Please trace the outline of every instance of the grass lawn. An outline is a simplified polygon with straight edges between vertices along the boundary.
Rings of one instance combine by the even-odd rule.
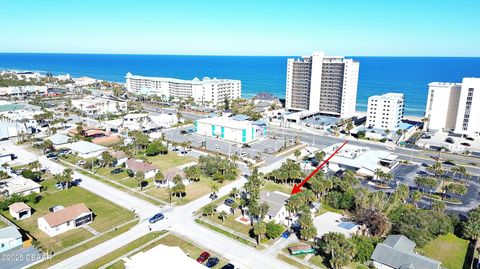
[[[53,256],[53,258],[45,261],[31,268],[37,269],[47,268],[61,261],[71,257],[75,255],[102,243],[115,237],[127,231],[138,223],[137,221],[134,221],[121,227],[116,230],[108,232],[86,243],[75,248],[60,254]],[[125,267],[120,267],[123,268]]]
[[[449,269],[462,269],[467,252],[469,241],[460,238],[451,233],[446,235],[440,236],[426,244],[426,245],[419,250],[425,254],[428,257],[435,259],[442,262],[442,266]]]
[[[313,255],[308,261],[312,264],[317,266],[323,269],[327,269],[328,267],[324,264],[324,260],[323,257],[318,255]]]
[[[95,218],[93,222],[89,225],[99,232],[103,232],[129,220],[133,219],[133,214],[129,211],[118,206],[98,196],[79,187],[74,187],[68,190],[58,190],[53,186],[55,183],[51,176],[45,176],[45,180],[41,183],[45,190],[41,192],[42,198],[38,204],[29,204],[34,210],[32,216],[27,219],[14,221],[6,210],[2,214],[8,217],[24,230],[29,233],[40,242],[41,246],[46,250],[55,251],[71,246],[94,235],[83,228],[74,229],[51,238],[37,227],[37,219],[42,216],[48,213],[48,209],[53,206],[62,205],[66,207],[78,203],[83,202],[93,211]]]
[[[332,212],[340,214],[344,213],[343,212],[343,210],[334,208],[327,204],[322,202],[320,208],[316,213],[316,217],[317,216],[321,215],[327,212]]]
[[[114,180],[119,180],[129,176],[128,175],[125,168],[120,168],[123,169],[123,172],[116,174],[112,174],[111,171],[119,167],[103,167],[99,169],[96,172],[97,174]]]
[[[169,170],[178,166],[191,162],[196,162],[197,160],[196,158],[188,156],[180,156],[176,153],[174,152],[169,152],[168,154],[164,155],[151,156],[147,157],[147,158],[151,163],[157,167],[164,173]]]
[[[290,258],[281,254],[278,254],[277,257],[278,259],[283,261],[297,268],[304,269],[309,269],[311,268],[298,262],[297,261]]]
[[[186,186],[186,196],[180,197],[172,196],[172,203],[175,203],[177,205],[182,205],[199,198],[211,192],[211,187],[214,183],[212,179],[202,176],[199,182],[192,182]],[[158,188],[154,187],[152,179],[148,179],[149,186],[152,186],[146,193],[152,196],[156,197],[165,201],[169,201],[168,188]],[[221,187],[231,182],[226,181],[222,184],[216,183],[220,187]]]
[[[7,226],[4,222],[0,221],[0,229],[3,228],[7,227]]]
[[[125,255],[129,252],[138,248],[144,245],[153,240],[159,236],[165,234],[165,230],[161,232],[156,232],[150,233],[139,238],[133,241],[127,245],[122,247],[107,255],[106,255],[99,259],[95,260],[95,261],[84,266],[81,268],[99,268],[112,261]],[[145,251],[147,247],[152,246],[149,245],[141,249],[141,251]],[[159,245],[157,244],[151,244],[154,245]]]
[[[279,191],[287,194],[290,195],[292,190],[293,186],[288,184],[279,184],[269,180],[266,180],[265,183],[264,187],[263,185],[263,190],[270,191]]]
[[[127,187],[136,189],[140,190],[139,188],[139,184],[138,180],[134,177],[128,177],[118,181],[118,182]]]
[[[177,246],[181,248],[188,256],[194,259],[197,259],[200,254],[204,251],[208,251],[211,255],[211,257],[218,257],[220,260],[219,264],[214,268],[220,268],[228,263],[225,259],[220,257],[215,253],[207,249],[203,249],[195,245],[176,236],[172,234],[169,234],[155,243],[157,244],[161,244],[169,246]],[[152,247],[154,246],[149,246]]]
[[[251,225],[245,225],[236,221],[235,218],[241,216],[241,211],[237,209],[235,213],[235,215],[229,214],[225,219],[223,223],[222,224],[222,220],[218,217],[218,214],[207,217],[202,217],[217,223],[228,228],[245,235],[249,237],[249,232],[252,228]]]

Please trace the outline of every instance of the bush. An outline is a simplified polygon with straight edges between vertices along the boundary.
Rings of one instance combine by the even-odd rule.
[[[279,224],[276,223],[272,221],[273,222],[268,222],[266,225],[266,232],[267,238],[272,239],[279,237],[283,232],[285,229],[285,227],[283,225]]]
[[[160,154],[164,154],[168,153],[167,147],[160,142],[151,142],[147,147],[145,151],[146,156],[155,156]]]
[[[361,131],[357,132],[357,137],[360,139],[365,138],[366,134],[366,132],[364,131]]]
[[[351,209],[354,207],[355,203],[355,195],[350,191],[342,193],[343,192],[335,191],[330,191],[326,196],[326,202],[331,206],[338,209]]]
[[[355,235],[349,240],[355,245],[356,253],[353,259],[356,263],[357,262],[363,263],[369,261],[371,256],[373,253],[376,244],[380,242],[380,239],[377,237],[371,237]]]
[[[28,169],[24,170],[21,173],[22,176],[28,179],[30,179],[37,182],[41,180],[41,173],[39,172],[34,172]]]
[[[135,174],[132,170],[128,169],[126,171],[129,177],[134,177],[135,175]]]
[[[380,142],[385,143],[387,140],[387,138],[384,138],[380,139]]]
[[[18,194],[14,194],[12,195],[8,198],[0,201],[0,209],[3,210],[8,210],[8,207],[12,204],[18,202],[31,203],[35,203],[35,204],[39,202],[41,198],[41,196],[35,193],[33,193],[26,196],[22,196]]]

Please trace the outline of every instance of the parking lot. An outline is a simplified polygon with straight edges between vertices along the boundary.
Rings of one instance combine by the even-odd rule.
[[[453,152],[462,152],[466,150],[472,152],[480,152],[480,139],[469,140],[463,137],[459,137],[449,136],[449,133],[445,132],[439,132],[433,133],[427,133],[420,138],[417,142],[417,146],[429,146],[433,149],[441,148],[442,147],[447,148]],[[450,137],[454,139],[450,143],[446,141]]]
[[[191,126],[185,126],[179,128],[171,129],[163,131],[166,139],[180,143],[182,142],[191,141],[191,145],[194,147],[202,147],[204,142],[206,145],[206,149],[214,152],[219,152],[228,155],[236,154],[248,158],[253,159],[260,155],[264,158],[279,151],[281,147],[285,144],[285,140],[279,139],[266,138],[249,143],[248,146],[216,138],[198,135],[187,130],[194,128]]]

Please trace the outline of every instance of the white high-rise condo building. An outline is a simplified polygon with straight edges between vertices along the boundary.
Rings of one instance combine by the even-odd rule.
[[[367,117],[367,126],[380,129],[397,130],[399,126],[404,115],[404,108],[405,102],[404,95],[400,93],[389,93],[382,95],[378,95],[372,96],[368,98]]]
[[[429,88],[425,117],[427,120],[425,123],[428,130],[437,131],[435,130],[452,131],[455,127],[458,109],[458,105],[461,89],[461,84],[458,83],[433,82],[428,84]]]
[[[462,82],[462,86],[460,96],[458,108],[456,124],[454,132],[459,134],[480,136],[480,78],[464,78]]]
[[[226,99],[233,100],[241,97],[241,81],[238,80],[210,78],[206,77],[202,80],[195,78],[192,80],[186,80],[170,78],[156,77],[146,77],[133,75],[127,72],[126,77],[127,91],[139,94],[163,96],[168,99],[185,99],[192,98],[197,103],[205,105],[223,105]]]
[[[472,135],[480,136],[480,78],[464,78],[462,83],[456,83],[434,82],[430,83],[425,116],[427,118],[426,127],[430,130],[434,130],[453,131],[454,133],[474,136]]]
[[[304,110],[317,111],[323,114],[347,118],[355,115],[356,100],[359,68],[359,62],[339,56],[325,56],[324,52],[314,52],[312,56],[304,57],[300,59],[288,59],[287,64],[286,91],[286,108],[289,110]]]

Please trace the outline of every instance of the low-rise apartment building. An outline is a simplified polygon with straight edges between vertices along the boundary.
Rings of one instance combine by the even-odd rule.
[[[223,79],[211,78],[205,77],[201,80],[197,78],[190,80],[177,79],[173,78],[155,77],[148,77],[132,75],[131,73],[127,73],[126,77],[127,91],[134,93],[148,95],[155,95],[169,99],[187,99],[192,98],[197,103],[203,105],[208,105],[210,104],[214,106],[223,105],[226,99],[233,100],[241,97],[241,80]]]
[[[238,116],[228,117],[223,116],[219,117],[206,118],[195,121],[194,126],[195,133],[199,134],[199,135],[217,138],[239,143],[248,143],[266,137],[267,133],[266,124],[260,121],[254,122],[249,120],[249,118],[242,115],[236,115]]]

